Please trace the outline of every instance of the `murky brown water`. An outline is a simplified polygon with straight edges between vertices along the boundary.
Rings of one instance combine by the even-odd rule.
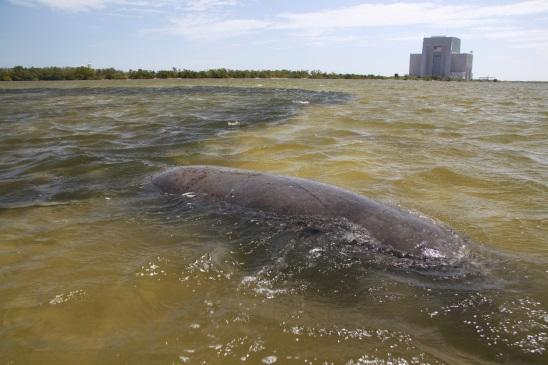
[[[399,364],[548,364],[548,84],[518,83],[469,83],[319,80],[176,80],[160,81],[0,83],[0,364]],[[170,167],[189,164],[214,164],[298,176],[330,183],[440,220],[475,241],[477,274],[451,276],[356,263],[339,251],[341,236],[326,233],[312,239],[279,218],[254,217],[252,212],[220,212],[214,207],[196,207],[189,198],[169,198],[149,189],[150,177]]]

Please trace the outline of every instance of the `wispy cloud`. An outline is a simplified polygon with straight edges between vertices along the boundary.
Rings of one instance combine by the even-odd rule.
[[[370,3],[334,9],[329,9],[320,11],[294,14],[281,14],[280,18],[284,19],[283,26],[291,28],[306,29],[365,27],[395,26],[418,25],[452,27],[459,27],[480,24],[507,17],[548,12],[548,0],[532,0],[503,5],[473,5],[469,4],[457,5],[444,5],[432,2],[410,3],[403,2],[393,3]]]
[[[516,22],[522,17],[527,16],[545,17],[548,13],[548,0],[533,0],[517,1],[500,5],[480,4],[476,2],[461,3],[456,5],[430,1],[414,2],[390,2],[364,3],[351,6],[336,7],[306,12],[281,13],[264,16],[257,15],[245,17],[237,16],[234,10],[237,6],[252,3],[248,0],[29,0],[8,0],[12,3],[29,6],[44,6],[70,12],[98,10],[108,8],[109,14],[149,16],[165,16],[166,24],[153,32],[175,35],[192,40],[217,40],[270,31],[283,35],[302,38],[313,44],[320,44],[350,41],[354,42],[364,37],[364,29],[381,29],[386,39],[393,39],[396,34],[401,39],[416,35],[419,28],[421,32],[456,29],[460,35],[468,34],[468,38],[484,38],[514,40],[522,46],[548,45],[548,26],[538,25],[536,30],[529,24]]]
[[[95,9],[99,9],[104,7],[108,0],[9,0],[10,2],[18,5],[29,6],[45,6],[66,11],[78,11]]]
[[[238,4],[242,2],[238,0],[188,0],[184,2],[184,9],[191,11],[208,11],[221,8],[233,6]]]
[[[263,20],[249,19],[220,19],[214,16],[194,14],[177,18],[172,18],[169,25],[161,31],[176,35],[180,35],[190,39],[218,39],[239,36],[271,28],[275,23]]]
[[[476,36],[499,38],[509,37],[514,38],[524,32],[524,27],[513,26],[512,32],[506,31],[516,17],[528,15],[542,15],[548,13],[548,0],[531,0],[499,5],[482,5],[472,4],[446,5],[435,2],[368,3],[310,12],[290,13],[283,13],[268,17],[258,18],[234,18],[227,15],[223,17],[204,16],[198,17],[188,15],[172,19],[166,31],[172,34],[177,34],[189,39],[214,39],[232,37],[269,30],[273,30],[304,38],[313,43],[322,44],[331,40],[336,42],[355,41],[358,34],[347,34],[351,30],[390,27],[394,29],[404,29],[412,26],[424,29],[451,29],[458,28],[460,33],[467,32],[482,31]],[[535,45],[542,41],[547,29],[538,29],[526,32],[535,38]],[[233,1],[202,0],[206,3],[227,3]],[[411,31],[416,34],[416,29]]]
[[[12,3],[25,6],[43,6],[71,12],[76,11],[83,11],[100,9],[111,5],[124,6],[132,10],[139,9],[169,7],[175,10],[184,10],[194,12],[198,12],[209,11],[225,7],[232,6],[239,4],[242,0],[185,0],[181,1],[175,0],[8,0]]]
[[[461,34],[461,36],[470,39],[480,39],[503,40],[508,45],[518,48],[527,48],[548,49],[548,28],[541,29],[537,28],[521,28],[517,26],[502,26],[483,26],[475,28],[469,32]]]

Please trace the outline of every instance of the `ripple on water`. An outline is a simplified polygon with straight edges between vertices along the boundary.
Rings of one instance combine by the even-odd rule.
[[[71,191],[70,199],[85,199],[95,192],[126,189],[133,185],[132,180],[142,179],[151,171],[145,166],[155,166],[175,149],[231,131],[236,124],[240,127],[283,121],[309,105],[346,102],[351,97],[344,93],[287,89],[271,89],[197,86],[193,87],[143,88],[136,87],[74,88],[0,89],[0,104],[7,119],[0,123],[1,142],[0,147],[1,156],[9,156],[5,166],[0,156],[0,180],[16,186],[13,190],[9,185],[0,186],[5,192],[0,198],[0,207],[16,204],[30,194],[16,194],[20,186],[30,182],[34,191],[33,200],[62,200],[69,196],[63,192]],[[17,121],[30,119],[19,105],[36,109],[31,127]],[[42,108],[53,99],[67,102],[62,108]],[[42,174],[48,174],[48,184],[37,178]],[[103,171],[98,176],[91,175],[90,171]],[[294,104],[293,99],[307,102]],[[54,190],[64,190],[58,196]]]
[[[513,83],[442,83],[354,80],[225,80],[110,81],[106,82],[1,84],[0,91],[0,355],[4,362],[72,364],[82,362],[167,364],[171,363],[334,364],[547,363],[546,230],[546,85]],[[323,181],[430,215],[485,243],[491,250],[471,248],[470,264],[425,270],[406,259],[375,250],[369,235],[342,222],[285,220],[199,205],[190,195],[169,203],[146,188],[149,177],[173,165],[205,163],[283,173]]]
[[[465,332],[496,352],[500,360],[504,357],[504,352],[509,348],[514,349],[524,355],[535,355],[544,356],[548,347],[548,312],[542,308],[542,303],[535,301],[528,297],[505,299],[482,293],[474,293],[469,295],[464,294],[456,297],[453,303],[444,306],[434,311],[429,311],[430,318],[445,316],[461,323],[461,331]]]

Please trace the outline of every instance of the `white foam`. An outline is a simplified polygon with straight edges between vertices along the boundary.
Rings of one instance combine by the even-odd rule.
[[[272,364],[276,362],[277,360],[277,356],[273,355],[262,358],[262,362],[265,364]]]
[[[55,305],[57,304],[61,304],[67,302],[72,299],[76,297],[81,297],[85,295],[85,291],[83,290],[75,290],[67,293],[57,294],[54,298],[49,301],[49,304]]]
[[[432,258],[445,258],[446,256],[440,251],[436,249],[429,248],[425,248],[422,252],[424,256]]]

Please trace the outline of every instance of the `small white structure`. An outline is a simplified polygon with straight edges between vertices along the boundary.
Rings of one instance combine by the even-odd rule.
[[[434,37],[428,37],[423,39],[423,48],[421,54],[410,54],[409,75],[417,77],[437,76],[438,77],[460,78],[468,80],[472,79],[472,69],[473,55],[470,53],[460,53],[460,39],[455,37],[438,36]]]

